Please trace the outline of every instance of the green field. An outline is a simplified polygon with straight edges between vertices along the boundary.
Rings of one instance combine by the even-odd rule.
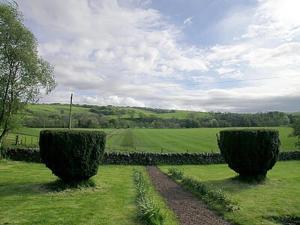
[[[205,112],[197,112],[181,110],[173,110],[173,112],[163,113],[159,113],[149,110],[145,108],[123,107],[114,107],[119,110],[124,110],[124,113],[121,115],[108,115],[107,118],[124,118],[122,119],[131,118],[139,118],[141,114],[147,117],[152,117],[168,119],[174,118],[181,119],[187,119],[192,115],[199,118],[210,115]],[[47,117],[50,115],[61,115],[62,113],[68,115],[69,109],[69,104],[30,104],[26,107],[25,114],[27,118],[36,115]],[[80,113],[92,115],[97,115],[89,110],[93,107],[91,106],[87,106],[85,107],[77,105],[72,106],[72,113],[75,114]]]
[[[115,224],[129,225],[140,224],[137,218],[137,214],[135,204],[135,189],[133,181],[133,168],[145,171],[143,167],[121,166],[101,166],[97,175],[93,177],[96,187],[81,189],[68,189],[61,191],[55,191],[45,188],[57,179],[43,164],[14,162],[1,160],[0,165],[0,224],[18,224],[22,225],[41,224],[54,225],[58,224],[63,225],[71,224],[94,225],[117,225]],[[166,206],[164,202],[151,185],[151,193],[156,202],[161,208],[162,212],[166,217],[165,225],[176,225],[177,223],[174,215]]]
[[[240,207],[240,210],[233,212],[223,212],[226,219],[237,224],[250,225],[256,224],[273,225],[277,224],[273,218],[275,217],[294,216],[300,216],[300,161],[290,161],[288,162],[278,162],[272,170],[268,174],[268,178],[264,184],[256,184],[242,183],[235,179],[231,179],[237,175],[225,165],[193,166],[177,166],[175,167],[185,172],[184,174],[205,183],[213,189],[222,189],[230,198],[238,203]],[[160,168],[166,173],[170,167],[170,166],[161,166]]]
[[[35,114],[44,115],[60,113],[61,113],[63,110],[65,114],[68,114],[70,106],[66,104],[50,104],[52,105],[46,104],[29,104],[26,109],[28,110],[27,112],[33,113]],[[72,112],[75,113],[89,113],[89,108],[86,108],[78,106],[72,106]]]
[[[182,129],[146,129],[139,128],[135,129],[103,129],[107,134],[107,138],[106,151],[129,151],[152,152],[219,152],[217,144],[216,134],[223,128],[204,128]],[[38,147],[38,136],[41,129],[37,128],[23,128],[9,134],[6,145],[14,145],[17,133],[19,135],[23,145],[31,147],[34,146]],[[295,144],[297,140],[296,136],[291,138],[292,128],[286,127],[276,127],[273,129],[278,129],[280,133],[281,147],[282,151],[296,150]]]

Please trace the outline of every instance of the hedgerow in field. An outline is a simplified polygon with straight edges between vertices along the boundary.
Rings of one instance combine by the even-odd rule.
[[[97,173],[99,164],[103,157],[105,146],[105,133],[97,131],[85,131],[63,130],[45,130],[40,132],[40,152],[41,158],[48,168],[50,168],[55,175],[68,182],[86,180]]]
[[[239,173],[241,177],[252,178],[264,178],[269,170],[273,167],[277,160],[278,159],[280,142],[279,137],[279,133],[277,130],[259,129],[236,129],[232,130],[226,130],[220,131],[220,136],[218,140],[218,143],[221,153],[228,164],[230,168]]]
[[[148,225],[162,225],[164,222],[164,216],[161,214],[160,209],[154,202],[152,198],[149,195],[148,189],[148,185],[144,178],[142,173],[138,171],[134,171],[134,180],[137,193],[136,203],[137,203],[138,212],[138,216],[141,221]]]

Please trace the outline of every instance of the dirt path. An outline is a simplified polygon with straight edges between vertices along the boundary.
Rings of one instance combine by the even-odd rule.
[[[225,221],[210,210],[204,204],[189,192],[185,191],[182,187],[173,181],[167,176],[160,171],[157,167],[152,166],[148,166],[147,170],[152,181],[157,190],[165,199],[168,205],[175,213],[179,219],[181,225],[229,225],[231,224]]]

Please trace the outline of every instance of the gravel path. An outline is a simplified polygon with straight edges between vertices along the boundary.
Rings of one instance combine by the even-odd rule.
[[[152,166],[148,166],[147,170],[152,181],[156,189],[165,199],[168,205],[175,213],[180,221],[181,225],[229,225],[231,224],[225,221],[210,210],[206,207],[204,203],[199,200],[189,192],[185,191],[182,187],[173,181],[167,176],[160,171],[157,167]]]

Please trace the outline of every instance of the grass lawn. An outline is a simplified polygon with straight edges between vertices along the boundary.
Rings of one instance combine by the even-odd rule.
[[[300,161],[290,161],[288,162],[278,162],[272,170],[268,174],[268,178],[264,184],[253,185],[255,184],[242,183],[232,178],[237,175],[225,165],[193,166],[175,166],[179,169],[183,171],[186,176],[192,177],[208,185],[212,188],[219,189],[223,189],[226,194],[232,199],[238,202],[240,210],[233,212],[223,212],[226,219],[238,224],[249,225],[258,224],[271,225],[278,224],[270,217],[293,216],[300,216]],[[161,166],[160,168],[165,172],[171,167],[169,166]]]
[[[208,152],[219,152],[217,145],[216,133],[225,128],[205,128],[183,129],[144,129],[141,128],[137,129],[103,129],[107,134],[107,138],[106,151],[129,151],[152,152]],[[38,147],[38,137],[41,129],[37,128],[22,128],[8,135],[7,143],[14,144],[16,135],[19,134],[23,144],[30,147],[34,146]],[[297,140],[296,136],[291,138],[292,128],[286,127],[275,127],[272,129],[278,129],[280,133],[281,146],[281,150],[284,151],[296,150],[295,144]]]
[[[56,192],[44,186],[56,180],[56,177],[42,164],[16,162],[1,160],[0,165],[0,224],[18,224],[22,225],[41,224],[50,224],[57,225],[71,224],[94,225],[98,224],[105,225],[117,225],[115,224],[129,225],[140,224],[136,218],[135,197],[135,189],[132,175],[134,166],[101,166],[99,172],[93,179],[96,184],[96,188],[78,189],[67,189],[63,191]],[[162,210],[167,217],[166,225],[171,225],[176,224],[175,218],[151,186],[151,192],[162,208]],[[143,167],[135,167],[135,168],[143,170]]]
[[[114,151],[127,151],[164,152],[219,152],[217,144],[216,133],[225,128],[195,128],[193,129],[124,129],[116,130],[113,135],[108,138],[107,150]],[[280,134],[280,139],[282,143],[281,150],[284,151],[295,150],[296,137],[290,137],[293,128],[285,127],[276,127],[273,129],[278,129]]]

